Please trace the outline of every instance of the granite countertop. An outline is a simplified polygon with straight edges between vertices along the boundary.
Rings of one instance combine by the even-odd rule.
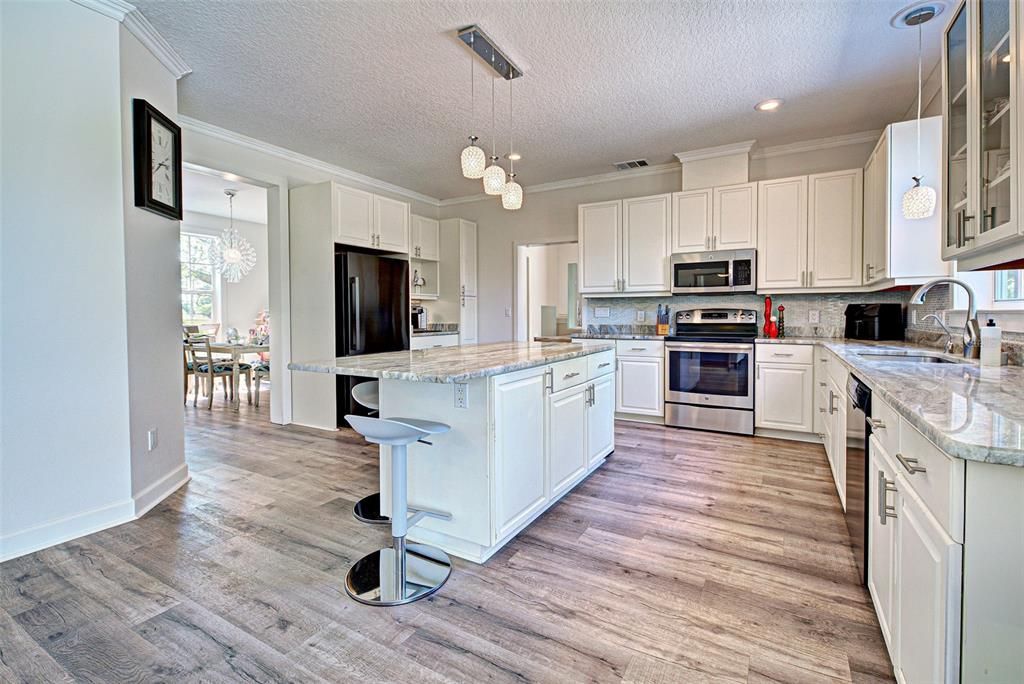
[[[834,352],[847,367],[904,418],[947,454],[962,459],[1024,467],[1024,366],[981,368],[976,361],[945,354],[933,347],[903,342],[878,342],[812,338],[787,338],[783,339],[757,339],[758,343],[820,344]],[[952,359],[959,363],[923,364],[862,357],[860,353],[885,349],[917,352]]]
[[[543,343],[508,342],[500,343],[436,348],[414,351],[404,351],[345,357],[321,361],[293,362],[288,365],[289,370],[412,381],[442,383],[464,382],[471,379],[492,376],[579,357],[615,348],[612,344],[587,346],[571,343]]]
[[[570,337],[578,339],[596,339],[619,340],[652,340],[663,341],[666,337],[652,334],[636,334],[587,332],[574,334]]]
[[[440,336],[441,335],[457,335],[459,334],[457,329],[453,330],[412,330],[412,337]]]

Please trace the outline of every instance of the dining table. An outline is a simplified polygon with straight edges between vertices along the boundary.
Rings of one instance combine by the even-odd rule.
[[[238,410],[240,405],[239,398],[239,383],[240,379],[239,364],[243,355],[250,354],[266,353],[270,351],[270,343],[228,342],[210,342],[210,352],[230,355],[232,366],[232,373],[231,380],[233,388],[231,406],[234,410]]]

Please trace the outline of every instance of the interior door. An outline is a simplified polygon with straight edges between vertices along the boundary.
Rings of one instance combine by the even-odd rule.
[[[621,256],[621,223],[622,201],[612,201],[599,203],[580,205],[578,209],[578,222],[580,265],[580,291],[585,293],[614,292],[618,290]]]
[[[371,247],[374,227],[374,194],[342,186],[334,186],[334,241],[341,244]]]
[[[547,445],[548,465],[549,498],[555,497],[568,489],[585,473],[588,461],[587,454],[587,398],[589,385],[578,385],[549,396],[548,405],[548,441]]]
[[[747,183],[737,185],[718,187],[714,188],[713,250],[725,250],[755,248],[757,244],[757,183]]]
[[[759,290],[777,288],[800,288],[806,286],[807,214],[807,176],[789,178],[759,182],[757,206],[758,218],[757,241],[758,248],[757,285]]]
[[[587,462],[588,468],[592,468],[606,455],[614,449],[615,376],[613,372],[597,378],[591,385],[591,405],[588,410],[587,423]]]
[[[863,241],[863,170],[857,169],[810,175],[808,181],[809,188],[808,237],[808,273],[806,277],[806,287],[821,287],[858,286],[862,284]]]
[[[625,291],[666,291],[670,289],[668,270],[669,246],[671,227],[671,194],[665,194],[647,197],[623,199],[623,278]]]
[[[672,229],[670,253],[685,253],[709,250],[712,232],[712,189],[673,193],[672,198]]]

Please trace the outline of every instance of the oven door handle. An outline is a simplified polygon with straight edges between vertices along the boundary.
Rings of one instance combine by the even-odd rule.
[[[695,343],[665,342],[666,351],[706,351],[710,352],[725,351],[734,351],[746,353],[753,353],[754,346],[752,345],[721,343]]]

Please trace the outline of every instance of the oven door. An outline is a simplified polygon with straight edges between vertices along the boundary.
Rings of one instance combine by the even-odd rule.
[[[728,258],[713,258],[709,260],[714,255],[706,254],[678,255],[674,256],[671,264],[672,272],[672,285],[671,290],[673,294],[683,294],[729,292],[733,291],[732,282],[732,260]]]
[[[698,342],[666,342],[665,385],[665,401],[725,407],[753,409],[754,361],[754,344]]]

